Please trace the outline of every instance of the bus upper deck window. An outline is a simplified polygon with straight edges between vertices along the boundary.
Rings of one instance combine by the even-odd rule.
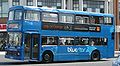
[[[93,24],[99,24],[99,17],[97,16],[91,16],[90,19],[90,23]]]
[[[39,21],[40,19],[40,12],[36,11],[26,11],[25,14],[25,20],[34,21]]]
[[[89,22],[89,17],[87,16],[76,16],[76,23],[79,24],[88,24]]]
[[[104,18],[103,17],[99,17],[99,23],[102,24],[103,24],[104,20]]]
[[[72,14],[60,14],[59,19],[61,23],[73,23],[74,21],[74,15]]]
[[[79,24],[83,24],[83,17],[81,16],[76,16],[76,23]]]
[[[15,10],[15,20],[21,20],[22,18],[22,10]]]
[[[13,20],[14,16],[14,11],[10,11],[9,14],[9,20]]]
[[[58,21],[58,14],[54,13],[50,13],[44,12],[42,14],[42,21],[45,22],[52,22],[57,23]]]
[[[112,18],[110,17],[104,17],[104,24],[107,25],[112,25]]]

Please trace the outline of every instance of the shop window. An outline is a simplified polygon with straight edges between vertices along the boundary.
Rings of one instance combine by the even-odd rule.
[[[15,6],[20,5],[20,1],[19,3],[20,0],[12,0],[12,5]]]
[[[104,8],[105,10],[104,5],[105,7],[104,3],[106,2],[102,1],[92,0],[83,0],[83,11],[98,12],[103,13],[104,13]],[[90,10],[89,11],[89,9],[90,9]]]
[[[37,5],[38,7],[42,7],[46,6],[47,7],[54,8],[61,9],[61,0],[37,0]]]
[[[7,33],[6,32],[2,32],[1,34],[0,32],[0,51],[4,51],[5,49],[5,48],[7,41]]]
[[[79,0],[73,0],[73,10],[77,10],[78,12],[79,8]]]
[[[0,17],[8,17],[8,13],[9,9],[8,0],[0,0]]]
[[[27,6],[33,6],[33,0],[27,0]]]

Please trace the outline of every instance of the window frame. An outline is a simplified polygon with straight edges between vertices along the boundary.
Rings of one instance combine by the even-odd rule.
[[[76,46],[108,46],[108,38],[104,37],[103,38],[99,37],[87,37],[77,36],[79,37],[75,37],[74,42],[75,47]],[[91,44],[91,40],[95,39],[93,40],[101,39],[101,44],[98,44],[94,43],[94,45]],[[86,44],[82,43],[82,40],[83,38],[88,39],[88,43]],[[78,44],[77,42],[76,44],[76,38],[79,38],[80,39]],[[106,39],[106,42],[103,41]],[[98,43],[97,40],[96,42]]]
[[[100,25],[104,24],[104,16],[94,16],[90,16],[90,24],[93,25]],[[95,22],[93,23],[91,23],[91,17],[93,17],[95,20]],[[102,22],[103,21],[101,24],[100,19],[101,18],[103,18]],[[98,22],[96,22],[96,17],[97,19],[98,17]]]
[[[14,10],[14,20],[23,20],[23,10],[19,9],[18,9]],[[22,10],[21,11],[22,15],[21,14],[21,19],[15,19],[16,16],[15,15],[17,10]]]
[[[74,24],[75,22],[75,14],[68,13],[59,13],[59,17],[58,20],[59,18],[59,23],[71,24]],[[63,15],[67,14],[68,15],[72,15],[73,17],[73,21],[71,22],[61,22],[60,19],[61,14]]]
[[[73,0],[73,4],[72,2],[73,6],[73,10],[75,10],[79,11],[79,7],[81,7],[79,5],[79,0],[75,1],[77,0]],[[77,1],[78,3],[76,3]]]
[[[16,6],[20,5],[20,0],[14,1],[16,0],[12,0],[12,6]],[[19,3],[17,5],[13,3]]]
[[[100,24],[104,24],[104,20],[104,16],[103,16],[99,16],[99,24]],[[102,22],[103,21],[102,23],[100,21],[100,20],[101,17],[103,18]]]
[[[41,15],[40,17],[41,13],[40,11],[30,10],[26,10],[25,9],[24,13],[23,17],[24,15],[23,19],[26,21],[30,21],[39,22],[41,19]],[[38,12],[39,14],[39,19],[38,20],[34,20],[28,19],[30,20],[26,19],[26,17],[27,11],[31,11],[33,15],[33,12]]]
[[[75,46],[75,37],[71,37],[65,36],[62,36],[58,37],[58,44],[59,46]],[[65,42],[61,44],[63,45],[61,45],[60,40],[60,38],[73,38],[73,44],[66,44],[68,45],[64,44]]]
[[[44,11],[42,12],[41,13],[41,21],[44,23],[48,23],[46,22],[53,23],[59,23],[59,14],[55,12],[50,12]],[[43,21],[43,13],[47,13],[56,14],[57,16],[57,21],[56,22],[52,21],[48,22],[50,21],[45,22],[47,21]]]
[[[74,20],[75,24],[82,24],[82,23],[78,23],[76,19],[77,16],[81,16],[83,18],[83,24],[90,24],[90,17],[91,16],[87,15],[76,14],[75,16],[75,20],[74,18],[75,22]],[[87,16],[88,18],[88,23],[84,23],[84,20]]]
[[[9,19],[10,15],[9,15],[11,11],[13,11],[13,16],[12,20],[23,20],[23,12],[24,14],[23,10],[20,9],[16,9],[16,10],[10,10],[8,13],[8,20],[11,20]],[[15,19],[15,14],[17,10],[18,10],[22,10],[20,11],[22,12],[21,19]]]
[[[7,38],[8,36],[7,40],[7,44],[9,44],[11,46],[22,46],[22,37],[23,37],[21,32],[9,32],[8,31]],[[16,37],[15,34],[20,35],[18,38],[21,38],[17,41],[19,42],[20,40],[20,43],[19,44],[13,43],[14,44],[10,43],[10,38],[11,38],[9,34],[12,34],[12,37],[13,35],[12,41],[14,41],[15,43],[16,39],[13,40],[13,38],[17,38]],[[14,33],[14,37],[13,34],[11,33],[13,33]]]
[[[26,5],[29,6],[33,6],[33,0],[26,0]],[[31,3],[32,1],[32,4],[29,4],[29,1]]]
[[[10,20],[11,20],[10,16],[10,12],[13,11],[13,12],[12,16],[13,14],[12,20],[15,20],[14,19],[14,10],[10,10],[8,13],[8,20]],[[10,18],[10,19],[9,19],[9,18]]]
[[[104,25],[113,25],[113,22],[114,18],[113,17],[105,16],[104,16]],[[107,20],[108,20],[109,22],[109,17],[110,19],[111,17],[111,22],[112,23],[108,22],[109,23],[105,22],[106,20],[105,18],[108,18]]]
[[[42,45],[47,45],[54,46],[58,46],[58,40],[58,36],[42,36],[41,40],[42,38],[42,43],[41,41]],[[51,38],[55,38],[53,40],[53,44],[51,44],[47,43],[48,39],[49,39]],[[44,44],[43,39],[44,37],[46,39]],[[57,39],[57,40],[55,39],[56,37]],[[55,42],[56,40],[56,44]],[[49,41],[50,41],[51,40],[49,40]]]

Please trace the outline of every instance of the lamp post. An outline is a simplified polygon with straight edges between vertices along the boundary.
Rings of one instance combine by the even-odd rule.
[[[113,0],[113,10],[115,11],[113,11],[115,18],[115,25],[118,26],[120,25],[119,20],[119,0]],[[119,49],[119,45],[120,41],[119,43],[120,34],[119,36],[120,33],[118,32],[116,32],[115,35],[115,50],[118,51]]]

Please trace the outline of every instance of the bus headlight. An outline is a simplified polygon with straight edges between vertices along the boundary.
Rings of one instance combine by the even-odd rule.
[[[18,51],[17,55],[19,56],[20,54]]]

